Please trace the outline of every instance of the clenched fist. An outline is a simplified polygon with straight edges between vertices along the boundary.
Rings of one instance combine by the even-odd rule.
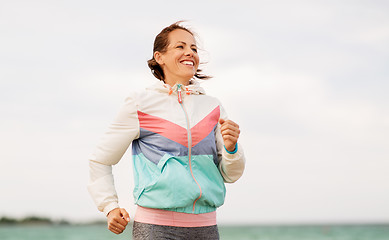
[[[112,232],[116,234],[118,234],[122,233],[125,229],[130,219],[128,212],[123,208],[116,208],[114,209],[108,213],[107,218],[108,229]]]
[[[225,147],[228,151],[233,152],[235,149],[236,144],[238,140],[240,132],[239,125],[234,122],[230,120],[219,119],[219,123],[221,126],[220,128]]]

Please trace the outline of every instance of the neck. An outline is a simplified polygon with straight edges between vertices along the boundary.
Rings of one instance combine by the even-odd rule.
[[[171,78],[166,78],[164,81],[165,83],[171,85],[169,86],[174,86],[176,84],[181,84],[186,86],[189,85],[190,79],[186,79],[178,78],[177,79]]]

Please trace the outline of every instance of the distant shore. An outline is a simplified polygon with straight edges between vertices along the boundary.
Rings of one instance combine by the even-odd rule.
[[[99,220],[87,222],[79,223],[72,222],[64,219],[56,220],[51,219],[46,217],[34,216],[30,216],[22,218],[15,218],[4,216],[0,218],[0,226],[3,225],[89,225],[102,224],[106,224],[106,222],[104,221]]]

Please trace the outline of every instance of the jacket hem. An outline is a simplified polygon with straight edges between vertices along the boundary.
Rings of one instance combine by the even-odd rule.
[[[195,208],[194,212],[193,210],[193,206],[191,205],[186,207],[168,208],[160,208],[158,209],[169,211],[185,213],[194,214],[200,214],[212,212],[216,211],[217,208],[216,207],[206,206],[196,205]],[[139,206],[148,208],[146,207],[148,206],[143,206],[139,205]]]

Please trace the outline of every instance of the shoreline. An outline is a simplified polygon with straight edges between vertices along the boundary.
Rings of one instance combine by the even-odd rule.
[[[70,221],[65,219],[61,219],[55,220],[47,217],[35,216],[30,216],[22,218],[16,218],[5,216],[4,216],[0,218],[0,226],[54,226],[74,226],[81,225],[79,226],[92,225],[97,225],[106,224],[106,220],[94,220],[83,222],[78,222]]]

